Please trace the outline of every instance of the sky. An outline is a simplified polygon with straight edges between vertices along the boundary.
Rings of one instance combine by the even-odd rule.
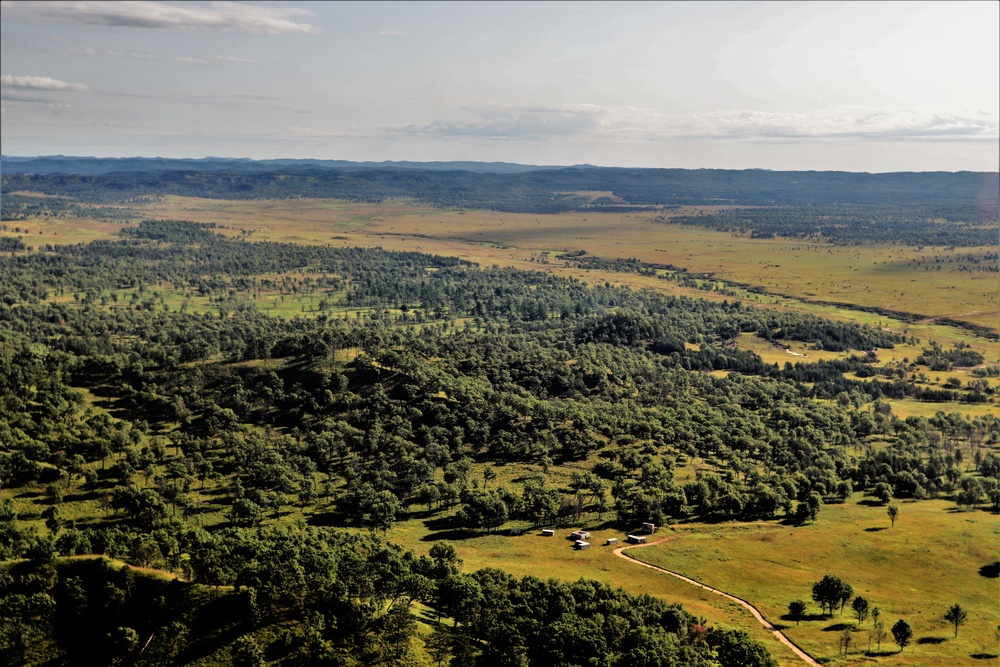
[[[0,5],[0,133],[3,155],[298,158],[437,161],[446,160],[503,161],[542,165],[861,171],[997,171],[1000,160],[1000,2],[213,2],[5,0]]]

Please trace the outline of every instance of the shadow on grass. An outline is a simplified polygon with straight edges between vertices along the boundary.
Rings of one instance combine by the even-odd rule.
[[[859,505],[870,507],[884,507],[885,503],[881,502],[880,500],[874,499],[863,498],[856,503]]]
[[[973,654],[969,654],[971,658],[979,660],[992,660],[998,658],[998,654],[988,653],[977,653]]]
[[[307,524],[313,526],[335,527],[344,525],[344,518],[341,514],[333,512],[323,512],[314,514],[308,517]]]
[[[922,637],[917,640],[916,644],[923,645],[928,644],[935,645],[943,643],[948,640],[944,637]]]
[[[895,654],[899,652],[897,651],[885,650],[887,651],[868,651],[863,654],[867,657],[887,657]]]
[[[441,531],[455,528],[455,517],[451,516],[430,518],[422,522],[428,530],[435,531]]]
[[[886,527],[872,527],[864,529],[864,532],[878,532],[883,531],[889,529]]]
[[[820,621],[828,618],[825,614],[815,613],[809,613],[801,615],[801,621],[809,622],[810,621]],[[795,618],[787,613],[779,617],[781,621],[795,622]]]
[[[421,542],[426,542],[447,541],[467,539],[487,534],[475,530],[460,528],[438,531],[426,535],[421,538]]]
[[[995,562],[982,566],[978,571],[981,576],[988,578],[996,578],[1000,577],[1000,561],[995,561]]]
[[[854,631],[854,625],[849,623],[837,623],[826,627],[822,629],[825,632],[842,631],[849,628]]]

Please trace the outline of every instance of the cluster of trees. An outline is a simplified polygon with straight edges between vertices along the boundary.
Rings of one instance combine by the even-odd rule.
[[[256,523],[294,500],[308,504],[343,484],[352,491],[338,500],[339,512],[362,525],[391,525],[407,503],[463,508],[459,522],[487,529],[513,517],[542,522],[614,508],[624,521],[686,517],[814,519],[821,503],[887,484],[893,497],[922,497],[962,489],[975,504],[997,486],[988,447],[1000,437],[997,419],[948,417],[896,419],[888,410],[861,407],[881,395],[877,381],[840,385],[837,376],[868,361],[770,366],[725,344],[743,329],[771,338],[827,339],[867,349],[899,341],[883,332],[824,320],[646,293],[510,270],[481,270],[443,258],[372,250],[340,250],[228,241],[191,222],[148,222],[133,230],[138,240],[61,249],[58,253],[15,257],[1,268],[15,304],[0,310],[8,335],[1,348],[5,387],[0,479],[9,486],[51,481],[99,461],[84,480],[92,491],[127,486],[142,472],[172,506],[192,498],[192,486],[235,476],[243,487],[222,498],[237,523]],[[283,265],[313,272],[354,302],[398,305],[397,319],[270,318],[257,311],[251,301],[219,315],[170,310],[161,299],[142,297],[144,286],[167,280],[186,288],[227,289]],[[530,480],[520,490],[479,492],[462,476],[449,477],[448,468],[469,457],[480,462],[533,461],[542,467],[541,484]],[[592,473],[604,484],[597,494],[544,487],[545,468],[553,462],[586,458],[600,454]],[[111,398],[135,419],[124,427],[84,409],[72,383]],[[693,483],[674,484],[671,468],[679,457],[697,457],[713,463]],[[133,286],[129,306],[103,305],[97,294]],[[972,480],[960,470],[962,442],[986,477]],[[236,361],[285,358],[277,367],[198,362],[214,358]],[[408,326],[402,306],[428,313],[421,327]],[[180,423],[170,436],[149,437],[150,424]],[[48,298],[60,292],[94,294],[71,304]],[[449,318],[472,315],[477,326],[456,329]],[[357,356],[349,366],[331,366],[341,350]],[[721,378],[690,372],[716,369],[740,370]],[[869,438],[892,438],[889,448],[867,447]],[[816,403],[814,397],[837,398],[835,404]],[[258,426],[285,430],[262,435]]]
[[[183,664],[228,647],[233,665],[266,655],[270,663],[288,665],[382,665],[406,663],[422,653],[457,667],[477,665],[652,665],[679,664],[712,667],[738,663],[752,667],[770,667],[776,664],[763,646],[740,631],[709,627],[679,607],[649,596],[635,596],[593,581],[562,582],[528,577],[519,579],[493,569],[463,575],[454,547],[440,542],[420,557],[368,535],[289,525],[257,530],[234,528],[216,532],[172,526],[151,533],[134,532],[126,537],[130,553],[146,553],[144,565],[168,563],[183,572],[186,581],[169,582],[97,559],[54,562],[52,545],[37,544],[29,559],[0,569],[0,658],[8,665],[56,659],[80,665],[129,664],[145,666]],[[420,643],[411,609],[414,601],[430,605],[453,623],[450,629],[440,626]],[[100,553],[103,545],[94,543],[89,547]]]
[[[335,249],[226,239],[205,225],[168,221],[140,223],[123,239],[2,258],[0,273],[0,486],[34,492],[42,509],[18,522],[10,505],[0,513],[0,558],[50,562],[52,554],[104,553],[140,565],[165,565],[204,585],[237,587],[240,629],[293,617],[297,634],[272,651],[285,655],[354,656],[366,665],[398,660],[413,636],[405,609],[413,599],[431,604],[456,620],[459,630],[438,648],[479,664],[555,664],[555,654],[611,656],[609,664],[711,664],[722,655],[753,654],[753,664],[769,664],[740,633],[705,629],[674,607],[594,586],[518,580],[494,572],[460,575],[443,547],[421,560],[377,539],[280,524],[293,506],[320,523],[362,526],[377,534],[420,507],[461,529],[494,530],[512,519],[543,525],[610,513],[623,526],[685,518],[815,520],[824,502],[837,502],[862,489],[881,499],[951,494],[970,508],[986,499],[1000,507],[1000,420],[953,415],[900,419],[876,399],[876,380],[838,385],[833,364],[768,365],[729,344],[741,332],[865,351],[902,340],[874,329],[723,303],[715,304],[507,269],[483,269],[448,258],[370,249]],[[107,664],[149,638],[193,636],[187,619],[129,608],[127,590],[120,614],[87,631],[107,640],[94,659]],[[66,647],[62,582],[39,588],[26,564],[0,583],[18,618],[37,618],[38,642]],[[268,317],[253,304],[265,281],[284,290],[314,289],[369,314],[283,318]],[[170,304],[165,294],[183,297],[194,291],[226,300],[209,313]],[[25,651],[34,640],[25,624],[8,619],[5,651]],[[517,480],[495,483],[498,468],[514,462],[529,471]],[[102,514],[76,524],[66,503],[85,503]],[[590,461],[566,482],[552,468],[569,461]],[[72,598],[89,609],[105,582]],[[675,480],[675,467],[695,461],[695,479]],[[200,651],[179,640],[166,651]],[[199,528],[208,515],[216,531]],[[255,655],[249,638],[239,650]]]
[[[855,627],[845,626],[840,639],[840,647],[843,653],[847,653],[853,640],[853,633],[871,616],[872,621],[869,637],[868,652],[872,649],[872,642],[875,642],[877,651],[881,651],[881,644],[887,637],[884,621],[880,621],[881,611],[862,596],[855,596],[852,586],[835,575],[826,575],[812,586],[812,598],[820,607],[822,612],[831,617],[839,609],[841,616],[849,600],[857,623]],[[913,628],[904,619],[899,619],[890,629],[891,635],[901,651],[913,640]],[[968,620],[968,612],[958,604],[953,604],[942,617],[953,625],[956,639],[959,627]],[[802,600],[793,600],[788,607],[788,617],[798,625],[805,617],[808,603]]]
[[[717,230],[751,235],[756,238],[816,238],[843,245],[871,243],[898,243],[916,246],[992,246],[997,232],[996,211],[970,202],[963,206],[878,204],[856,205],[799,206],[717,209],[696,215],[661,215],[655,219],[661,223],[693,225]]]

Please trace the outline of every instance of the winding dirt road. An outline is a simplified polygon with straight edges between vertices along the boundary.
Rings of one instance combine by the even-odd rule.
[[[624,553],[627,550],[660,544],[666,540],[660,540],[650,543],[622,546],[612,550],[615,555],[637,565],[652,569],[671,576],[737,603],[748,610],[766,629],[771,631],[779,641],[788,647],[807,664],[813,667],[822,667],[818,662],[796,645],[764,618],[760,611],[746,601],[732,595],[706,585],[678,573],[644,562]]]

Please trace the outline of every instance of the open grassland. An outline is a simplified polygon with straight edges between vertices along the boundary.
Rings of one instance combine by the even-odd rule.
[[[967,297],[985,284],[989,287],[980,306],[991,312],[990,318],[969,317],[965,320],[998,328],[997,274],[985,270],[997,261],[972,262],[969,258],[992,251],[988,248],[941,251],[890,246],[841,247],[824,244],[752,239],[711,231],[648,222],[644,214],[579,214],[537,215],[443,210],[401,201],[372,204],[307,199],[258,201],[235,201],[166,197],[143,206],[137,216],[214,222],[225,235],[311,244],[376,246],[457,256],[486,265],[494,264],[575,277],[590,283],[605,282],[717,300],[740,299],[754,305],[797,311],[889,329],[919,339],[917,343],[878,351],[881,364],[914,360],[932,339],[945,348],[963,342],[983,354],[988,364],[1000,364],[1000,345],[960,328],[940,323],[934,318],[907,323],[881,314],[828,305],[770,293],[759,293],[728,284],[725,292],[697,289],[655,276],[604,269],[580,268],[556,257],[560,252],[582,250],[605,258],[628,257],[702,270],[700,263],[718,262],[726,252],[728,259],[707,274],[769,287],[767,281],[794,265],[805,271],[823,267],[831,281],[850,282],[859,271],[881,270],[878,257],[910,256],[906,289],[914,301],[896,307],[933,315],[954,315],[954,308],[934,307],[946,276],[968,280],[959,291]],[[201,294],[192,288],[167,285],[145,286],[142,295],[126,289],[105,295],[111,307],[122,307],[154,296],[168,309],[220,313],[250,301],[263,312],[278,317],[312,317],[323,314],[335,318],[370,317],[376,309],[397,317],[399,304],[386,304],[380,309],[352,306],[344,302],[343,295],[303,282],[320,277],[292,273],[260,277],[260,287],[232,294]],[[47,218],[17,222],[18,227],[53,243],[82,242],[100,238],[115,238],[123,223],[76,219]],[[806,362],[848,356],[812,349],[809,344],[789,343],[787,349],[748,335],[740,335],[736,344],[760,355],[768,363]],[[979,415],[992,411],[995,406],[901,401],[893,405],[896,415],[933,415],[939,410]],[[917,384],[938,389],[953,375],[966,384],[972,377],[970,370],[960,369],[947,374],[930,373]],[[851,292],[860,298],[845,299],[865,306],[864,290]],[[801,295],[832,300],[830,291]],[[78,295],[62,294],[56,300],[73,301]],[[756,266],[757,277],[739,273]],[[298,282],[295,291],[282,285],[284,281]],[[1000,376],[987,379],[992,387],[1000,385]],[[873,283],[881,289],[889,284],[881,279]],[[933,256],[934,263],[912,264]]]
[[[477,535],[455,540],[456,535],[429,530],[423,520],[413,519],[399,524],[388,533],[388,539],[424,555],[438,539],[451,539],[464,563],[463,570],[467,572],[483,568],[497,568],[518,576],[533,576],[543,579],[553,578],[572,581],[581,578],[593,579],[635,594],[647,594],[682,604],[687,611],[714,624],[722,624],[746,630],[754,638],[764,643],[782,667],[802,664],[798,658],[752,618],[748,612],[738,605],[673,578],[632,564],[612,554],[612,546],[603,546],[607,538],[614,537],[622,541],[625,536],[622,532],[609,529],[590,530],[592,537],[590,550],[577,551],[567,536],[578,527],[557,528],[555,537],[542,537],[539,529],[525,528],[524,533],[516,536],[502,533]]]
[[[920,501],[900,504],[900,517],[892,528],[883,506],[869,504],[856,495],[841,505],[825,505],[814,524],[798,527],[769,523],[678,526],[662,544],[630,552],[633,557],[685,575],[745,599],[758,608],[772,622],[786,626],[785,634],[826,665],[867,663],[869,619],[854,634],[850,655],[838,657],[838,643],[844,625],[857,623],[849,607],[830,618],[820,615],[818,605],[810,600],[812,585],[827,574],[837,575],[880,610],[887,630],[901,617],[914,628],[913,644],[899,654],[890,634],[882,643],[881,651],[894,653],[877,661],[899,665],[972,665],[997,664],[1000,643],[994,634],[1000,622],[1000,580],[981,575],[980,569],[996,561],[1000,550],[1000,517],[982,511],[960,512],[947,501]],[[956,640],[953,626],[942,618],[946,610],[957,602],[970,613]],[[798,599],[810,601],[806,619],[798,626],[786,617],[789,602]]]
[[[644,213],[610,213],[522,214],[472,210],[442,210],[400,201],[380,204],[357,204],[323,200],[235,202],[166,197],[145,209],[148,216],[211,222],[253,231],[255,237],[279,241],[376,244],[386,248],[452,254],[487,263],[517,263],[543,259],[547,253],[583,250],[601,258],[636,258],[644,262],[682,267],[693,273],[761,287],[769,292],[810,300],[845,303],[961,320],[996,329],[1000,304],[997,283],[995,248],[910,247],[893,245],[837,246],[817,241],[759,239],[696,228],[655,223]]]
[[[217,223],[252,230],[262,238],[329,244],[331,234],[348,234],[351,242],[368,241],[388,248],[452,254],[458,245],[468,259],[489,260],[543,258],[547,252],[583,251],[607,259],[634,257],[644,262],[682,267],[693,273],[761,287],[770,292],[814,300],[847,303],[958,319],[995,328],[1000,310],[995,259],[985,258],[997,248],[914,247],[892,245],[836,246],[818,241],[759,239],[702,229],[654,223],[644,213],[570,213],[550,215],[465,210],[455,211],[416,206],[411,203],[357,204],[319,200],[294,200],[286,202],[216,202],[169,196],[147,210],[150,215]]]
[[[557,253],[581,251],[603,259],[636,258],[644,262],[688,269],[688,273],[765,289],[767,294],[748,292],[730,284],[730,293],[751,302],[895,328],[903,327],[917,337],[939,339],[943,346],[968,336],[953,327],[938,328],[933,320],[946,317],[1000,330],[1000,291],[997,287],[995,248],[921,248],[891,245],[837,246],[819,242],[782,239],[756,239],[703,229],[655,223],[642,213],[516,214],[474,210],[443,210],[398,200],[375,204],[309,199],[238,201],[168,196],[134,209],[135,218],[180,219],[219,224],[221,233],[260,240],[341,246],[376,246],[391,250],[409,250],[455,256],[480,263],[546,271],[591,282],[609,282],[715,299],[734,298],[729,294],[694,289],[652,276],[578,267],[556,258]],[[21,221],[16,226],[29,229],[25,242],[36,247],[49,243],[70,243],[115,237],[122,223],[91,220],[46,218]],[[900,323],[881,315],[817,303],[834,302],[926,315],[924,322]],[[996,348],[988,358],[1000,357]]]

